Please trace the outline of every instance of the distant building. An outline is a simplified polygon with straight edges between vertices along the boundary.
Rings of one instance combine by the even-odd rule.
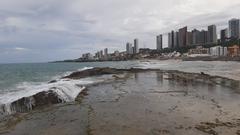
[[[187,44],[187,27],[182,27],[184,28],[179,29],[179,37],[178,35],[179,43],[179,47],[185,47]]]
[[[210,50],[210,55],[213,56],[227,56],[228,52],[228,51],[227,47],[217,46],[213,47],[211,47]]]
[[[93,55],[89,53],[84,53],[86,54],[82,54],[82,60],[93,60]]]
[[[190,49],[189,51],[189,55],[208,55],[209,53],[209,49],[208,48],[204,48],[201,46],[199,46],[193,49]]]
[[[228,38],[228,29],[225,29],[221,30],[220,34],[220,38],[221,42],[225,42]]]
[[[205,39],[205,43],[204,41],[205,44],[209,43],[210,39],[209,40],[210,35],[209,37],[210,33],[209,31],[205,31],[205,35],[204,33]]]
[[[108,48],[105,48],[104,51],[104,56],[108,56]]]
[[[227,48],[228,52],[228,56],[234,57],[239,56],[240,56],[240,47],[237,45],[235,45]]]
[[[178,35],[179,37],[179,32],[175,32],[174,35],[174,48],[178,48],[179,47],[179,43],[178,40],[179,42]]]
[[[197,45],[199,42],[199,38],[198,40],[200,32],[200,31],[196,29],[192,30],[192,39],[193,37],[192,41],[193,39],[193,45]]]
[[[135,47],[133,45],[130,53],[131,54],[135,54],[134,49],[135,51]]]
[[[133,48],[131,43],[127,43],[126,46],[126,53],[129,54],[133,54]]]
[[[143,54],[150,54],[152,50],[148,48],[140,48],[140,53]]]
[[[210,32],[203,30],[199,32],[198,39],[198,44],[202,45],[207,43],[208,41],[208,37],[209,33]]]
[[[229,22],[229,37],[231,38],[235,38],[239,39],[240,35],[240,31],[239,33],[240,30],[239,21],[240,23],[239,19],[231,19]]]
[[[217,43],[217,30],[216,25],[211,25],[209,26],[208,27],[208,33],[209,31],[208,40],[209,38],[208,43]]]
[[[158,51],[161,50],[162,50],[162,48],[163,40],[162,35],[158,35],[156,39],[156,44],[157,46],[156,47]]]
[[[193,44],[193,36],[192,32],[187,32],[187,39],[186,43],[188,43],[185,45],[190,46]]]
[[[114,56],[119,57],[120,56],[120,52],[118,51],[114,51]]]
[[[168,33],[168,48],[171,48],[172,44],[171,33]]]
[[[138,39],[134,39],[134,48],[133,53],[135,54],[139,53],[139,40]]]
[[[102,49],[99,53],[99,55],[100,57],[98,58],[103,58],[104,54],[103,56],[103,52]]]
[[[168,34],[168,48],[174,48],[174,31],[173,31],[169,33]]]

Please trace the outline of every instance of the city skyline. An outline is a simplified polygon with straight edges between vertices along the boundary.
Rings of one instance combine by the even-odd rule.
[[[220,30],[228,26],[227,20],[234,18],[239,18],[239,12],[240,0],[234,0],[230,3],[223,0],[202,0],[204,1],[191,0],[155,1],[157,0],[141,1],[134,0],[130,1],[123,0],[121,1],[111,1],[107,0],[100,3],[96,0],[84,1],[69,0],[71,1],[55,0],[50,1],[46,0],[38,2],[31,0],[22,0],[21,2],[14,0],[0,1],[0,63],[43,62],[58,60],[75,58],[86,52],[93,53],[108,47],[110,53],[116,50],[125,51],[124,44],[136,37],[140,39],[139,48],[147,47],[148,48],[156,48],[156,35],[163,34],[163,47],[167,47],[166,38],[166,34],[172,30],[176,30],[187,25],[189,30],[196,28],[200,30],[212,24],[216,24],[218,28],[218,39],[220,36]]]
[[[217,26],[214,24],[207,26],[207,30],[203,29],[199,30],[195,28],[193,30],[189,31],[187,26],[181,28],[177,31],[172,30],[172,31],[167,34],[168,40],[168,46],[164,48],[175,48],[191,46],[202,46],[208,44],[216,44],[216,45],[220,42],[224,42],[228,40],[230,38],[234,38],[239,39],[240,37],[240,19],[234,18],[233,18],[228,21],[228,28],[221,29],[219,33],[217,31]],[[131,42],[127,42],[125,50],[126,54],[137,54],[139,51],[139,39],[135,38],[133,42],[133,45]],[[152,49],[155,50],[160,51],[164,49],[163,46],[163,36],[164,35],[160,34],[156,36],[156,48]],[[96,58],[99,55],[95,55]],[[105,48],[104,50],[108,49],[109,48]],[[114,51],[118,51],[120,50],[116,50]]]

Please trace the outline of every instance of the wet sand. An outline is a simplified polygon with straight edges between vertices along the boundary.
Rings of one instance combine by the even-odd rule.
[[[2,134],[9,135],[209,135],[240,135],[240,93],[239,85],[222,85],[229,82],[223,82],[219,84],[214,83],[208,80],[206,82],[182,79],[176,76],[183,73],[152,71],[136,73],[127,73],[115,76],[117,80],[90,86],[82,93],[74,103],[62,104],[36,110],[19,117],[9,122],[1,122],[1,128]]]

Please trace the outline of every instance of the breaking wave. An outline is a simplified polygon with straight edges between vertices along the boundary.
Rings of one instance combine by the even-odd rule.
[[[91,84],[99,82],[105,80],[98,78],[85,78],[77,80],[67,79],[61,79],[57,78],[54,82],[49,83],[47,82],[24,82],[20,84],[19,84],[14,88],[13,89],[15,90],[8,90],[8,92],[6,92],[0,95],[0,114],[5,115],[12,114],[18,112],[23,112],[32,110],[32,109],[40,103],[37,103],[39,99],[37,95],[45,96],[43,97],[46,99],[40,99],[43,100],[53,100],[50,98],[53,98],[57,101],[48,101],[51,102],[57,103],[66,102],[70,102],[74,101],[81,91],[85,89],[85,86]],[[81,69],[77,70],[79,71],[83,71],[84,70],[91,69],[91,67],[86,67]],[[64,76],[70,74],[70,72],[67,72],[62,75],[58,76]]]

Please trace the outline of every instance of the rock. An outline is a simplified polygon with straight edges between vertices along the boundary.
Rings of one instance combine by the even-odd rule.
[[[82,90],[76,98],[75,101],[79,103],[81,103],[84,97],[88,95],[88,89],[86,88]]]
[[[57,81],[58,80],[53,80],[47,83],[51,84],[52,83],[56,83]]]
[[[115,74],[120,74],[124,72],[129,72],[133,73],[147,71],[157,71],[154,69],[140,69],[136,68],[124,69],[106,68],[92,68],[94,69],[90,69],[82,71],[75,72],[69,75],[62,78],[63,79],[67,79],[65,78],[72,79],[79,79],[87,77],[102,75]],[[161,70],[156,70],[159,71]]]
[[[75,72],[65,77],[62,78],[76,79],[80,79],[86,77],[96,76],[101,75],[113,74],[117,74],[122,73],[122,70],[119,70],[111,68],[95,68],[86,70],[83,71]]]
[[[16,101],[11,103],[10,108],[12,112],[18,112],[22,113],[27,112],[36,108],[41,107],[48,105],[50,105],[65,102],[61,99],[60,99],[56,92],[55,92],[51,90],[46,92],[46,91],[41,92],[29,97],[25,97],[20,99]]]

